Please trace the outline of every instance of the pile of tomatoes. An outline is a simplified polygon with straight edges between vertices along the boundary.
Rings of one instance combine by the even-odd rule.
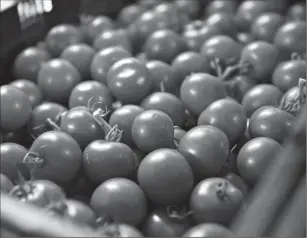
[[[22,51],[15,59],[13,70],[16,81],[1,87],[1,191],[23,202],[32,204],[46,210],[46,216],[57,216],[100,231],[102,236],[133,237],[154,237],[225,237],[234,236],[229,225],[240,207],[244,208],[244,204],[251,190],[277,154],[283,152],[283,142],[292,131],[295,119],[306,101],[306,3],[298,2],[289,7],[281,1],[278,7],[265,0],[217,0],[209,1],[187,0],[164,1],[160,0],[143,0],[122,9],[115,21],[103,15],[82,17],[79,25],[61,24],[50,29],[43,41]]]

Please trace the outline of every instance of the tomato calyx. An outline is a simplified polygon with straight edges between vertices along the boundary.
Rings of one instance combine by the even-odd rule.
[[[180,141],[180,139],[175,136],[177,135],[174,135],[173,140],[175,147],[178,148]],[[174,130],[177,129],[182,129],[178,126],[174,126]]]
[[[192,211],[188,211],[187,206],[185,205],[177,206],[179,205],[170,205],[166,207],[166,211],[169,217],[174,220],[183,220],[187,218],[188,217],[194,213]]]
[[[294,61],[298,60],[302,60],[306,61],[306,54],[305,53],[301,53],[293,52],[291,55],[291,60]]]
[[[101,232],[107,237],[121,237],[121,234],[119,228],[119,224],[115,222],[114,221],[114,220],[107,216],[103,217],[98,217],[96,220],[95,224],[95,228]]]
[[[228,186],[228,182],[224,181],[219,183],[216,185],[216,194],[218,198],[222,201],[226,202],[230,202],[229,196],[228,196],[227,192]]]
[[[226,160],[224,164],[221,169],[220,173],[222,174],[226,174],[228,172],[227,170],[232,161],[231,160],[231,155],[236,149],[238,145],[236,143],[231,149],[229,155],[228,155]]]
[[[46,207],[46,210],[52,214],[52,215],[65,216],[65,212],[66,213],[68,208],[67,204],[63,201],[62,201],[55,203],[51,203],[50,205]]]

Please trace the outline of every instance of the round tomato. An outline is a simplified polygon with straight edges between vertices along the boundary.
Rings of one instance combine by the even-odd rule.
[[[97,53],[96,54],[93,58],[92,62],[91,63],[90,70],[92,79],[104,84],[107,85],[107,74],[111,66],[118,61],[122,59],[131,57],[131,54],[120,46],[115,46],[104,49],[103,49]]]
[[[200,115],[198,119],[198,125],[211,125],[216,127],[222,130],[226,134],[231,145],[235,145],[237,141],[244,132],[246,127],[246,115],[243,107],[237,102],[230,98],[220,99],[215,101],[208,106]]]
[[[146,41],[144,48],[144,52],[145,52],[148,59],[153,60],[158,60],[162,61],[166,63],[171,63],[176,56],[187,48],[186,45],[185,41],[181,38],[181,36],[177,34],[173,31],[168,29],[162,29],[164,30],[159,30],[155,31],[152,35],[150,35]]]
[[[232,14],[229,14],[225,12],[219,12],[211,15],[206,19],[205,24],[216,27],[219,29],[220,29],[221,33],[227,35],[231,37],[235,37],[237,33],[238,30],[236,26],[235,20]]]
[[[83,36],[80,30],[76,27],[72,25],[66,24],[62,24],[54,26],[50,29],[45,38],[45,46],[48,51],[51,55],[53,57],[59,57],[64,49],[68,46],[71,45],[82,42],[83,40]]]
[[[140,225],[144,220],[147,213],[147,204],[145,195],[141,189],[137,184],[130,180],[123,178],[114,178],[106,181],[97,187],[93,194],[91,198],[91,206],[98,216],[110,218],[117,223],[125,223],[131,225]]]
[[[40,207],[44,207],[51,204],[61,201],[66,198],[64,191],[59,186],[52,182],[48,180],[35,180],[33,181],[27,181],[23,184],[17,185],[10,191],[10,196],[14,197],[21,201],[21,202],[30,203]]]
[[[288,10],[286,15],[288,20],[301,20],[306,21],[306,3],[301,2],[297,2],[290,6]]]
[[[63,132],[55,131],[49,131],[40,135],[33,143],[29,151],[37,154],[37,158],[30,158],[32,157],[25,158],[24,162],[28,165],[27,161],[29,161],[29,166],[31,166],[33,161],[38,163],[36,167],[33,171],[33,176],[37,179],[47,179],[58,183],[63,184],[70,182],[77,174],[81,168],[82,158],[82,152],[77,142],[69,135]]]
[[[127,178],[131,178],[135,171],[137,166],[133,151],[126,145],[122,143],[118,142],[109,142],[102,140],[97,140],[90,143],[85,149],[83,153],[83,168],[86,174],[91,180],[97,184],[99,184],[109,179],[119,177]]]
[[[224,132],[217,128],[209,125],[204,126],[199,126],[195,127],[187,132],[180,141],[178,148],[179,152],[182,153],[192,167],[195,178],[198,180],[208,177],[219,176],[221,173],[222,168],[226,162],[229,152],[229,142],[227,137]]]
[[[13,187],[14,186],[11,180],[5,175],[1,173],[0,176],[0,184],[1,194],[2,192],[5,193],[9,193]],[[2,164],[2,161],[1,162]]]
[[[14,77],[17,79],[26,79],[31,81],[36,82],[38,72],[41,66],[50,59],[50,55],[44,50],[40,49],[36,47],[29,47],[25,49],[20,53],[19,53],[15,59],[13,69]]]
[[[139,103],[143,99],[151,92],[153,85],[152,78],[145,64],[141,63],[141,62],[134,58],[127,58],[120,60],[111,67],[109,71],[107,76],[108,86],[115,98],[124,104],[130,104]]]
[[[84,80],[86,80],[90,79],[90,66],[95,53],[94,49],[88,45],[79,43],[80,44],[77,44],[71,45],[64,49],[64,50],[61,55],[61,58],[66,60],[70,62],[79,72]]]
[[[257,137],[249,141],[243,146],[239,152],[237,159],[237,166],[240,174],[245,181],[252,186],[256,184],[264,173],[266,169],[269,165],[275,158],[274,157],[276,154],[281,152],[283,148],[278,142],[270,138],[264,137]]]
[[[133,23],[145,10],[140,4],[130,4],[122,9],[119,13],[117,19],[121,26],[125,27]]]
[[[95,38],[104,31],[110,30],[114,29],[114,24],[111,19],[105,16],[100,16],[102,15],[95,17],[94,19],[87,24],[85,26],[85,37],[86,41],[90,44],[92,44]]]
[[[258,16],[253,22],[251,26],[251,33],[253,37],[254,40],[260,40],[269,42],[273,42],[274,40],[275,35],[279,27],[282,25],[284,21],[283,17],[279,14],[271,12],[269,12]]]
[[[179,98],[170,93],[164,92],[158,92],[151,94],[146,98],[142,101],[141,106],[142,107],[146,110],[159,110],[167,114],[172,120],[174,125],[177,126],[182,127],[184,124],[184,119],[185,109],[182,103]]]
[[[244,180],[238,175],[234,173],[228,173],[223,177],[231,183],[236,187],[241,190],[241,191],[245,197],[248,195],[250,189]]]
[[[205,11],[206,16],[208,16],[217,13],[222,13],[235,14],[238,6],[238,1],[236,0],[231,1],[219,0],[213,0],[215,1],[211,1],[206,8]]]
[[[68,61],[63,59],[52,59],[43,65],[39,71],[38,76],[38,85],[46,99],[52,101],[60,103],[64,103],[64,104],[68,102],[69,96],[73,88],[82,81],[80,74],[76,68]]]
[[[247,117],[251,117],[251,116],[255,111],[263,106],[268,106],[272,105],[273,106],[277,104],[278,105],[282,97],[283,93],[276,86],[269,84],[258,84],[250,89],[244,96],[242,100],[242,105],[246,113]]]
[[[170,149],[158,149],[145,156],[139,165],[137,178],[140,186],[150,200],[157,204],[163,205],[182,204],[187,200],[193,188],[194,182],[192,170],[189,164],[185,159],[178,151]]]
[[[306,68],[307,66],[306,61],[302,60],[289,60],[291,61],[287,61],[283,62],[276,67],[273,74],[272,79],[272,83],[276,86],[282,91],[285,92],[293,87],[298,85],[298,82],[300,78],[305,78],[306,76]]]
[[[216,77],[212,75],[205,73],[196,73],[186,78],[183,82],[180,89],[180,98],[188,110],[192,113],[198,116],[207,106],[216,100],[223,98],[227,96],[225,88],[223,82]]]
[[[5,85],[0,87],[1,108],[1,121],[0,123],[1,131],[10,132],[16,131],[26,125],[31,115],[32,108],[32,104],[27,94],[13,86],[9,85]]]
[[[216,223],[224,225],[229,225],[229,224],[238,211],[238,210],[242,204],[244,197],[243,193],[240,190],[227,180],[223,178],[217,178],[213,177],[202,180],[194,189],[191,195],[190,200],[190,208],[193,213],[192,214],[193,217],[198,224],[203,223]]]
[[[232,231],[225,227],[219,224],[215,223],[203,223],[193,227],[186,232],[182,237],[234,237],[234,235]]]
[[[102,234],[98,237],[123,237],[127,238],[127,237],[131,238],[136,237],[143,237],[142,233],[136,228],[133,226],[126,224],[122,223],[116,224],[112,223],[104,226],[103,228],[99,229],[99,233],[101,233]]]
[[[295,117],[289,113],[273,106],[263,106],[257,110],[253,113],[250,119],[249,131],[251,138],[262,137],[268,137],[273,139],[280,143],[282,143],[287,136],[291,133],[293,129],[293,125]]]

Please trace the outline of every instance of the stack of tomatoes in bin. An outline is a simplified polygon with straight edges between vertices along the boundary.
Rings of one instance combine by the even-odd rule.
[[[189,0],[164,1],[154,0],[143,0],[122,9],[115,21],[105,16],[82,18],[79,25],[61,24],[51,28],[42,42],[24,49],[16,58],[12,69],[16,80],[1,87],[1,191],[23,202],[32,204],[46,211],[46,216],[61,217],[112,236],[125,237],[176,237],[222,237],[235,236],[229,228],[230,222],[244,204],[249,193],[276,154],[283,150],[283,141],[292,130],[295,119],[304,105],[306,94],[306,4],[302,2],[276,7],[269,1],[253,0],[240,1],[222,0],[205,1]]]

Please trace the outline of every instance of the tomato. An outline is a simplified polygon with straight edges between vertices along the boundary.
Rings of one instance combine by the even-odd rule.
[[[279,60],[279,53],[278,49],[274,45],[264,41],[254,41],[244,47],[241,53],[241,63],[247,63],[250,67],[248,73],[251,77],[260,82],[268,81],[270,78]]]
[[[161,89],[161,82],[163,82],[164,89],[165,91],[175,93],[176,83],[177,82],[172,67],[168,64],[161,61],[155,60],[151,60],[153,61],[148,61],[146,64],[147,69],[148,69],[152,77],[155,91],[160,91]]]
[[[5,175],[1,173],[0,176],[0,180],[1,188],[0,186],[1,192],[2,193],[9,193],[13,187],[14,186],[10,179]],[[1,162],[2,164],[2,161]]]
[[[173,148],[173,142],[174,128],[173,130],[174,125],[172,119],[165,113],[161,111],[155,110],[148,110],[139,114],[135,119],[132,125],[131,132],[132,138],[136,146],[143,151],[148,153],[157,149],[162,148]]]
[[[196,73],[186,78],[183,82],[180,89],[180,98],[187,109],[193,114],[198,115],[210,104],[216,100],[223,98],[227,96],[225,88],[223,82],[216,77],[212,75],[205,73]]]
[[[204,43],[201,48],[201,53],[202,53],[204,57],[211,59],[209,60],[213,60],[216,58],[223,60],[221,61],[227,63],[231,61],[237,62],[240,58],[240,56],[242,49],[242,45],[237,42],[230,37],[225,35],[217,35],[210,38],[206,41]]]
[[[250,89],[244,96],[242,100],[242,105],[245,110],[247,117],[251,117],[252,115],[255,111],[263,106],[273,106],[279,103],[282,97],[283,93],[276,86],[268,84],[258,84]]]
[[[13,86],[9,85],[4,85],[0,87],[1,103],[1,121],[0,123],[1,131],[10,132],[15,131],[21,128],[26,125],[31,115],[32,108],[32,104],[27,94]]]
[[[97,50],[100,50],[108,48],[114,46],[119,46],[123,48],[129,52],[132,52],[132,45],[129,38],[127,33],[126,30],[121,29],[117,29],[115,30],[111,30],[105,31],[98,35],[95,39],[93,43],[93,47]]]
[[[186,42],[189,50],[196,51],[194,52],[199,52],[203,43],[213,36],[222,34],[221,30],[217,27],[212,25],[206,25],[202,22],[198,20],[196,21],[191,23],[191,26],[187,25],[186,29],[184,31],[182,36],[183,38]]]
[[[246,115],[243,107],[237,102],[232,99],[228,98],[223,98],[225,99],[220,99],[215,101],[208,106],[200,115],[198,119],[198,125],[211,125],[216,127],[223,131],[226,134],[231,145],[235,145],[237,141],[244,132],[246,127]]]
[[[40,90],[36,84],[29,80],[25,79],[20,79],[12,82],[10,85],[13,86],[27,94],[29,99],[32,104],[32,108],[34,108],[40,104],[42,102],[43,98],[42,94]]]
[[[251,26],[251,33],[255,41],[256,40],[260,40],[269,42],[273,42],[274,40],[275,35],[279,27],[283,24],[284,20],[283,18],[284,17],[279,14],[271,12],[269,12],[258,16],[253,22]]]
[[[38,164],[37,168],[33,172],[33,176],[37,179],[47,179],[58,183],[63,184],[67,183],[73,179],[79,171],[81,167],[82,159],[82,152],[77,142],[69,135],[63,132],[55,131],[49,131],[40,135],[33,143],[29,151],[36,153],[38,158],[29,158],[30,162],[34,159],[38,160]]]
[[[141,162],[138,169],[138,173],[137,177],[139,185],[150,200],[157,204],[164,205],[181,204],[187,200],[193,188],[194,182],[192,170],[189,164],[181,154],[175,150],[171,149],[158,149],[145,156],[145,157]]]
[[[140,4],[130,4],[122,9],[119,13],[117,19],[121,26],[125,27],[131,24],[145,11],[144,7],[140,6]]]
[[[131,178],[135,171],[136,167],[136,162],[133,151],[126,145],[122,143],[118,142],[107,142],[103,140],[97,140],[90,143],[85,149],[83,153],[83,168],[87,176],[95,183],[99,184],[109,179],[119,177],[127,178]]]
[[[176,78],[178,87],[179,88],[183,80],[188,76],[193,73],[202,73],[200,72],[206,73],[210,72],[210,63],[208,59],[201,54],[194,52],[190,51],[186,51],[178,55],[173,61],[171,65],[173,69],[174,73],[174,77]]]
[[[158,60],[162,61],[166,63],[171,63],[176,56],[187,48],[186,45],[185,41],[177,34],[173,31],[168,29],[163,29],[165,30],[158,30],[156,31],[148,37],[144,46],[144,52],[145,52],[148,59],[153,60]]]
[[[50,59],[50,55],[44,50],[40,49],[36,47],[29,47],[25,49],[20,53],[19,53],[15,59],[13,69],[14,77],[17,79],[26,79],[31,81],[36,82],[38,72],[41,66]]]
[[[145,64],[141,63],[141,62],[134,58],[125,58],[115,63],[110,69],[107,76],[108,86],[111,91],[117,100],[121,101],[124,104],[132,104],[139,103],[143,99],[151,92],[153,85],[152,79],[150,74]]]
[[[60,57],[68,61],[74,66],[76,67],[84,80],[90,79],[90,66],[95,53],[94,49],[88,45],[83,43],[82,43],[71,45],[64,49]]]
[[[250,189],[244,180],[238,175],[234,173],[228,173],[223,177],[231,183],[236,187],[241,190],[241,191],[245,197],[248,195]]]
[[[293,125],[295,117],[291,115],[291,114],[280,109],[272,106],[263,106],[254,112],[250,118],[250,122],[249,131],[251,138],[262,137],[268,137],[273,139],[280,143],[283,142],[286,137],[291,133],[293,129]]]
[[[238,42],[245,46],[246,45],[252,42],[253,41],[253,37],[250,33],[246,32],[240,32],[237,34],[237,38]]]
[[[227,228],[219,224],[215,223],[203,223],[193,227],[186,232],[182,237],[233,237],[234,235],[232,231],[231,231]]]
[[[175,3],[175,4],[179,11],[184,13],[188,15],[189,17],[189,18],[193,19],[198,16],[199,11],[200,7],[200,4],[198,0],[176,0]]]
[[[204,178],[209,177],[216,176],[220,175],[222,169],[227,159],[229,152],[229,142],[227,137],[224,132],[217,128],[209,125],[203,126],[197,126],[190,130],[184,135],[180,141],[178,148],[179,152],[183,154],[191,166],[195,177],[197,181]]]
[[[57,122],[60,114],[63,113],[67,112],[67,108],[61,105],[61,104],[50,102],[43,102],[35,108],[32,112],[31,117],[28,123],[28,127],[31,134],[35,136],[44,132],[54,129],[48,124],[47,119],[50,118],[52,122]]]
[[[66,199],[68,200],[63,200],[56,203],[50,204],[50,205],[46,207],[47,211],[51,213],[52,215],[56,215],[61,217],[64,218],[68,218],[79,224],[88,224],[90,225],[95,223],[96,217],[94,213],[90,207],[83,203],[79,201],[71,199]]]
[[[258,137],[253,139],[252,139],[245,144],[241,149],[238,155],[237,162],[238,169],[240,174],[245,181],[252,186],[256,184],[264,173],[266,169],[269,165],[275,158],[274,156],[282,151],[283,147],[276,141],[270,138],[264,137]]]
[[[184,232],[190,228],[191,228],[191,223],[189,219],[187,218],[180,219],[182,218],[173,217],[165,210],[167,209],[156,209],[148,215],[143,225],[142,226],[142,230],[145,236],[148,237],[181,237],[184,233]]]
[[[21,201],[22,202],[29,203],[40,207],[44,207],[50,204],[58,202],[66,198],[64,191],[59,186],[52,182],[48,180],[36,180],[32,181],[27,181],[23,184],[19,185],[16,185],[10,192],[10,196],[14,197]]]
[[[295,52],[300,54],[304,54],[306,51],[306,21],[289,21],[291,22],[287,22],[279,28],[276,34],[274,39],[274,43],[281,52],[284,59],[289,60],[292,53]]]
[[[259,0],[246,0],[248,1],[243,1],[239,6],[237,10],[236,17],[236,22],[238,27],[243,31],[249,31],[252,24],[257,17],[262,14],[266,12],[270,12],[270,3],[267,2],[269,1]]]
[[[130,180],[123,178],[114,178],[106,181],[97,187],[93,194],[91,198],[91,207],[95,210],[96,214],[102,217],[107,217],[111,219],[117,223],[125,223],[131,225],[140,225],[143,221],[147,213],[147,204],[145,195],[141,189],[137,184]]]
[[[118,61],[122,59],[131,57],[131,54],[120,46],[114,46],[102,50],[97,53],[96,54],[93,59],[91,63],[90,70],[92,79],[97,81],[106,85],[107,83],[107,74],[111,66]]]
[[[101,235],[98,237],[132,237],[143,237],[142,233],[136,228],[130,225],[124,224],[123,223],[117,224],[113,224],[111,223],[100,229]]]
[[[45,38],[45,46],[48,51],[51,55],[53,57],[59,57],[64,49],[68,46],[71,45],[82,42],[83,41],[83,37],[81,31],[76,27],[72,25],[66,24],[61,24],[53,27],[49,30]]]
[[[307,66],[306,61],[302,60],[290,60],[292,61],[287,61],[283,62],[276,67],[273,74],[272,79],[272,83],[276,86],[282,91],[285,92],[291,88],[297,85],[298,85],[299,78],[305,78],[306,74],[306,68]]]
[[[224,0],[214,0],[209,3],[205,10],[205,15],[208,16],[217,13],[222,13],[235,14],[238,6],[238,1],[236,0],[232,1]]]
[[[235,20],[232,14],[230,14],[223,12],[219,12],[211,15],[206,19],[205,24],[216,27],[221,30],[221,33],[231,37],[235,37],[237,33],[238,30],[236,26]]]
[[[43,65],[39,71],[38,76],[38,85],[46,99],[52,101],[60,103],[68,103],[69,96],[72,90],[77,84],[81,82],[81,76],[77,69],[68,61],[63,59],[52,59]]]
[[[155,110],[159,110],[167,114],[172,120],[174,125],[181,127],[184,125],[184,111],[185,109],[182,103],[179,98],[170,93],[164,92],[158,92],[151,94],[146,98],[142,101],[141,106],[142,107],[146,110],[150,110],[151,109]]]
[[[306,3],[300,2],[296,2],[298,3],[293,3],[293,5],[289,7],[288,11],[287,12],[287,19],[292,20],[301,20],[306,21]]]
[[[111,19],[105,16],[103,16],[99,15],[101,16],[96,16],[92,21],[85,26],[85,37],[86,41],[90,44],[92,44],[95,38],[104,31],[111,30],[115,28],[114,24]]]

